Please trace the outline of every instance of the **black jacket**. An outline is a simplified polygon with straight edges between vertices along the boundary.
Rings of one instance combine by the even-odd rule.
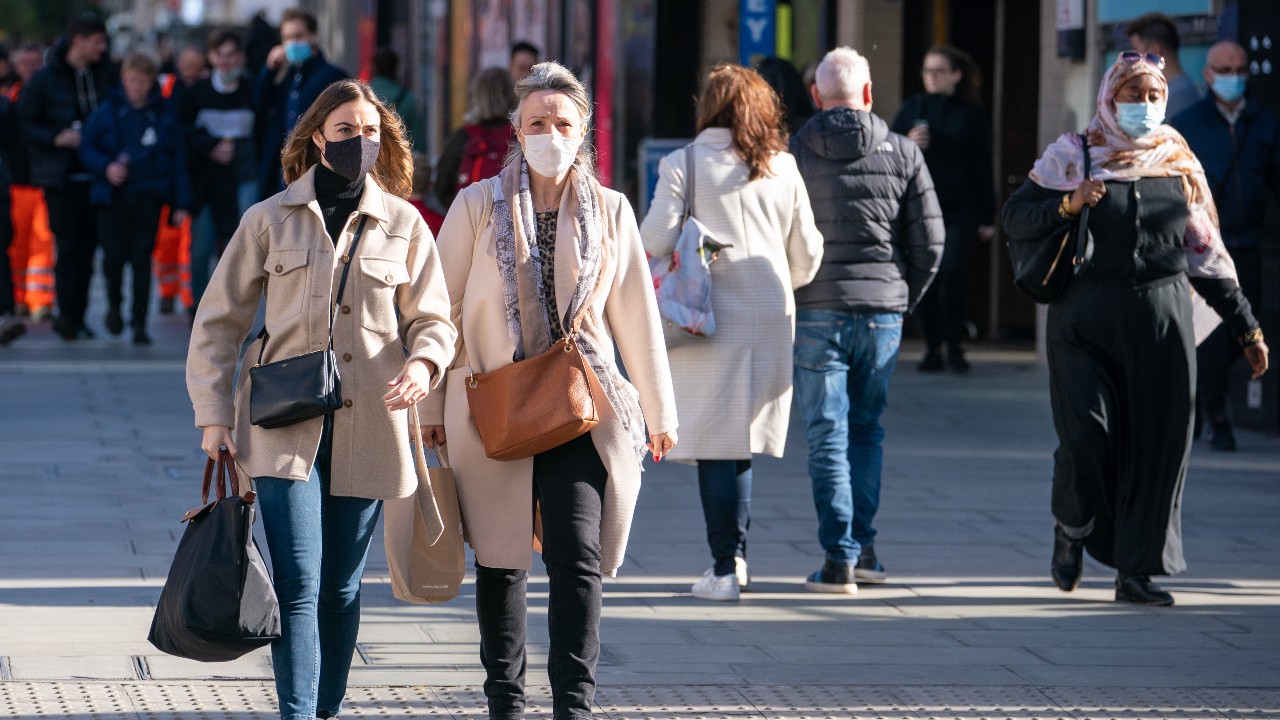
[[[1203,166],[1214,197],[1224,242],[1228,248],[1256,248],[1264,234],[1268,194],[1280,201],[1280,129],[1275,115],[1251,102],[1246,104],[1233,129],[1218,110],[1216,101],[1211,91],[1208,96],[1177,115],[1169,123],[1181,133]]]
[[[933,180],[940,205],[949,225],[953,217],[960,221],[990,224],[994,221],[995,205],[991,139],[988,124],[982,109],[977,105],[952,96],[922,94],[911,97],[903,103],[891,126],[894,132],[905,135],[917,120],[929,122],[930,144],[923,154]]]
[[[239,183],[257,181],[258,157],[253,130],[255,119],[253,107],[253,83],[248,77],[242,77],[234,92],[224,93],[215,89],[211,78],[200,79],[183,96],[179,111],[179,119],[185,131],[187,160],[190,166],[196,200],[201,202],[214,193],[236,195]],[[235,155],[231,164],[224,166],[209,159],[209,155],[223,138],[234,139]]]
[[[0,190],[5,194],[0,200],[0,204],[7,208],[9,203],[8,190],[11,184],[15,181],[15,157],[21,144],[21,135],[17,128],[16,109],[5,96],[0,95]],[[9,222],[9,218],[0,216],[0,225]],[[0,253],[8,249],[0,249]]]
[[[345,71],[329,63],[318,49],[299,67],[288,65],[276,71],[264,66],[257,79],[254,95],[254,106],[257,114],[258,136],[260,197],[264,199],[274,195],[284,189],[281,174],[281,151],[286,141],[286,137],[298,120],[325,89],[334,82],[348,77]],[[298,109],[296,116],[289,112],[290,95],[296,79],[299,96],[296,105]]]
[[[88,177],[79,160],[76,149],[54,147],[54,138],[58,133],[86,120],[99,103],[116,91],[118,83],[117,67],[105,59],[87,68],[85,78],[77,78],[77,71],[65,61],[69,43],[64,39],[51,51],[49,64],[36,73],[22,90],[19,101],[19,115],[30,150],[30,184],[42,187],[60,188],[70,178],[87,181]]]
[[[911,312],[935,275],[941,258],[945,230],[931,178],[918,146],[900,135],[890,132],[884,121],[873,114],[840,106],[814,115],[791,140],[790,146],[808,190],[816,223],[825,240],[822,264],[813,282],[795,291],[797,309],[857,310]]]

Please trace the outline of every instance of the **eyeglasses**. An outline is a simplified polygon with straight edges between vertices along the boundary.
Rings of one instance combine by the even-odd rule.
[[[1123,51],[1118,54],[1118,61],[1128,64],[1133,64],[1139,62],[1145,62],[1162,71],[1165,67],[1165,61],[1163,57],[1153,53],[1141,53],[1134,51]]]

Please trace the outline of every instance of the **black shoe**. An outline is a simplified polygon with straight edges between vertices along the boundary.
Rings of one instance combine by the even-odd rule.
[[[26,324],[16,317],[7,315],[0,317],[0,346],[7,345],[23,335],[26,331]]]
[[[876,556],[873,543],[862,545],[859,557],[854,567],[856,580],[860,582],[873,583],[884,583],[887,578],[887,572]]]
[[[119,306],[112,306],[108,311],[105,320],[105,326],[108,332],[114,336],[119,336],[124,331],[124,324],[121,312]]]
[[[1083,538],[1074,540],[1067,536],[1060,526],[1055,525],[1054,540],[1054,546],[1051,563],[1051,575],[1056,587],[1065,592],[1070,592],[1077,588],[1081,580],[1084,542]]]
[[[823,567],[806,578],[805,589],[816,593],[849,594],[857,594],[857,587],[855,576],[856,572],[854,564],[843,564],[826,561]]]
[[[1154,606],[1171,606],[1175,603],[1173,596],[1152,582],[1149,576],[1134,575],[1126,577],[1117,577],[1115,598],[1116,602],[1126,602]]]
[[[918,365],[918,372],[940,372],[945,369],[945,365],[941,353],[935,350],[929,350]]]
[[[60,317],[53,322],[52,327],[55,332],[66,341],[72,341],[90,339],[94,338],[94,333],[87,327],[82,324],[75,324],[63,318]]]
[[[159,313],[162,315],[166,315],[173,314],[175,310],[176,302],[174,298],[161,298],[159,305]]]
[[[135,327],[133,330],[132,344],[141,346],[151,345],[152,341],[144,327]]]
[[[947,363],[952,370],[957,373],[962,374],[968,373],[971,368],[970,364],[964,356],[963,350],[958,346],[952,346],[948,348],[947,357]]]
[[[1212,433],[1210,440],[1210,447],[1215,450],[1224,451],[1236,451],[1236,441],[1230,423],[1225,421],[1213,422]]]

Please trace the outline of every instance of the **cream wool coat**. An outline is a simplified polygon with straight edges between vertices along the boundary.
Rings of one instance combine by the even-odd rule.
[[[466,535],[480,564],[493,568],[530,569],[535,532],[531,498],[533,459],[498,461],[487,458],[470,413],[465,388],[469,362],[476,372],[489,372],[511,364],[515,349],[509,335],[493,227],[488,218],[499,177],[466,187],[452,204],[440,233],[439,250],[452,305],[451,318],[461,331],[461,345],[443,387],[425,400],[424,424],[445,425],[447,457],[455,475]],[[638,393],[649,435],[677,429],[675,405],[651,279],[631,206],[622,194],[602,188],[600,205],[607,258],[601,272],[601,287],[584,318],[582,329],[604,358],[614,358],[616,348]],[[601,522],[601,570],[612,577],[622,563],[642,474],[631,439],[607,403],[600,422],[590,436],[608,472]],[[557,306],[567,309],[578,275],[578,227],[570,208],[572,192],[564,193],[556,238],[555,273]]]
[[[410,448],[407,412],[388,410],[383,399],[388,382],[400,373],[409,358],[427,360],[435,386],[452,359],[457,333],[448,316],[449,299],[432,235],[415,207],[383,190],[369,177],[356,211],[348,220],[335,249],[326,229],[315,197],[313,168],[277,195],[250,208],[218,264],[195,317],[187,363],[187,383],[198,427],[231,426],[241,473],[253,478],[274,477],[305,481],[309,477],[322,434],[323,417],[276,429],[263,429],[249,423],[250,366],[257,361],[261,340],[249,346],[234,394],[232,386],[239,350],[253,323],[261,294],[265,294],[268,339],[264,364],[327,347],[330,310],[344,265],[340,260],[350,245],[360,215],[368,215],[332,332],[345,401],[350,404],[334,413],[331,494],[383,500],[411,495],[418,483]]]
[[[731,244],[712,265],[712,304],[717,330],[711,338],[672,349],[669,356],[682,427],[679,444],[668,457],[681,462],[701,459],[746,460],[754,453],[782,457],[786,440],[792,392],[792,366],[795,313],[793,290],[810,282],[817,273],[823,253],[823,238],[815,224],[806,188],[793,156],[782,151],[771,162],[772,175],[748,182],[748,166],[732,147],[728,128],[709,128],[700,133],[693,143],[696,174],[693,215],[721,242]],[[654,201],[640,229],[646,251],[657,258],[670,256],[679,236],[686,191],[685,152],[682,148],[662,158]]]

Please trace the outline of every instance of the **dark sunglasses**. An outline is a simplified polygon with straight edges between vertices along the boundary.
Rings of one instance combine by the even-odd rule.
[[[1160,70],[1165,69],[1165,62],[1164,58],[1153,53],[1141,53],[1134,51],[1122,51],[1118,53],[1118,61],[1128,64],[1133,64],[1139,62],[1146,62]]]

